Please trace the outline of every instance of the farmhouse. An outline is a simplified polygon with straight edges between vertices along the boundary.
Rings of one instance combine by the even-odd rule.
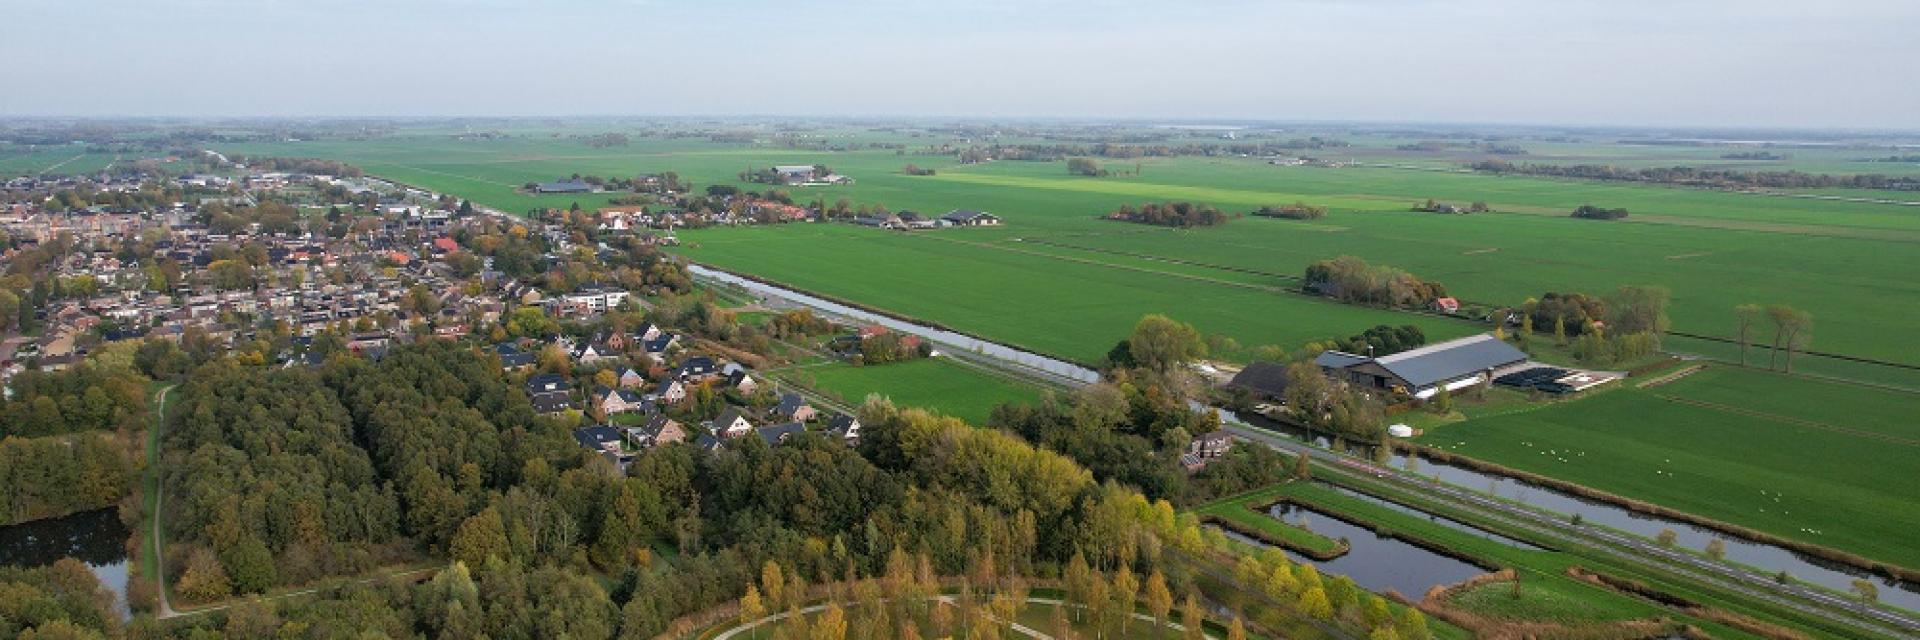
[[[980,211],[955,209],[940,218],[954,226],[997,226],[1001,224],[1001,219],[989,213]]]
[[[1316,358],[1315,363],[1330,376],[1366,388],[1389,390],[1419,398],[1428,398],[1442,388],[1453,390],[1485,383],[1503,371],[1528,362],[1528,355],[1492,336],[1484,334],[1435,344],[1377,358],[1330,350]]]
[[[562,180],[558,181],[536,184],[535,192],[544,194],[553,193],[560,193],[564,194],[575,193],[587,193],[592,191],[592,186],[585,182],[576,180]]]
[[[811,165],[775,165],[772,170],[781,179],[789,183],[802,183],[814,180],[817,169]]]

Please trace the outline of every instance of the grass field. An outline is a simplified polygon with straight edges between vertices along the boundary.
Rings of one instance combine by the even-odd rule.
[[[1248,344],[1283,344],[1348,334],[1395,317],[1369,312],[1334,318],[1321,306],[1278,305],[1210,281],[1281,287],[1311,261],[1348,254],[1403,267],[1443,282],[1465,299],[1510,305],[1547,291],[1603,292],[1624,284],[1657,284],[1673,289],[1676,330],[1723,336],[1733,333],[1732,307],[1739,304],[1784,302],[1815,313],[1814,349],[1920,365],[1920,343],[1884,340],[1920,310],[1920,283],[1904,276],[1920,271],[1920,207],[1798,199],[1674,188],[1377,168],[1275,167],[1244,158],[1153,158],[1138,162],[1139,176],[1092,179],[1068,177],[1060,163],[1004,162],[959,167],[943,156],[896,155],[893,151],[818,152],[687,139],[638,138],[632,146],[596,149],[564,137],[531,135],[470,142],[439,136],[221,146],[222,151],[339,158],[379,175],[460,195],[509,211],[605,203],[609,195],[528,195],[515,186],[579,172],[619,176],[672,169],[699,184],[732,183],[740,170],[778,163],[824,163],[859,180],[856,185],[792,189],[797,199],[840,198],[937,213],[958,207],[989,210],[1008,219],[1005,229],[928,232],[913,240],[877,240],[885,234],[830,226],[688,232],[688,257],[921,316],[1075,358],[1103,352],[1113,334],[1079,330],[1071,345],[1057,343],[1062,326],[1078,326],[1085,307],[1103,331],[1148,312],[1168,312]],[[1196,199],[1233,211],[1297,199],[1333,207],[1330,217],[1310,223],[1247,218],[1210,230],[1177,231],[1099,221],[1094,217],[1125,202]],[[1553,157],[1699,159],[1718,149],[1603,148],[1574,144]],[[1441,217],[1405,211],[1411,203],[1426,198],[1489,201],[1500,214]],[[1568,219],[1564,212],[1586,202],[1630,208],[1633,217],[1614,223]],[[1192,310],[1157,293],[1169,290],[1197,293],[1205,308]],[[940,169],[936,176],[908,177],[898,171],[907,161]],[[885,140],[879,133],[842,131],[826,134],[832,140]],[[994,326],[1006,315],[1018,315],[1039,330]],[[1019,282],[1058,271],[1048,287]],[[1137,165],[1110,161],[1109,166],[1130,171]]]
[[[1912,420],[1915,396],[1840,383],[1829,383],[1719,366],[1657,388],[1608,390],[1583,399],[1441,426],[1421,438],[1453,452],[1797,539],[1907,566],[1920,566],[1920,549],[1910,532],[1920,527],[1920,508],[1911,491],[1912,461],[1920,448],[1920,425]],[[1542,455],[1550,449],[1569,455]]]
[[[994,407],[1006,403],[1030,403],[1038,400],[1041,392],[1036,388],[942,358],[930,358],[875,366],[856,366],[838,363],[793,370],[790,375],[806,381],[818,390],[840,398],[845,404],[857,407],[869,393],[876,393],[891,398],[897,406],[926,408],[963,419],[972,424],[984,424]]]

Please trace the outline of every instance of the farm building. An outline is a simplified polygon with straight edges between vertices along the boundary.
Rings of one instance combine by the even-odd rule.
[[[1280,363],[1260,361],[1250,363],[1231,379],[1227,386],[1244,390],[1263,400],[1278,400],[1282,398],[1289,383],[1286,365]]]
[[[996,226],[1001,224],[1001,219],[989,213],[980,211],[955,209],[940,218],[956,226]]]
[[[1424,399],[1431,396],[1441,388],[1458,389],[1484,383],[1500,373],[1529,361],[1526,354],[1491,335],[1484,334],[1434,344],[1377,358],[1330,350],[1316,358],[1315,363],[1330,376],[1362,387],[1391,390]]]
[[[535,191],[539,193],[587,193],[592,191],[592,186],[583,181],[573,180],[563,180],[555,182],[541,183],[536,185]]]

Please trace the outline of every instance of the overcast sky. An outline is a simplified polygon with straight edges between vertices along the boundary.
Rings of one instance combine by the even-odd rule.
[[[818,115],[1033,116],[1664,125],[1788,126],[1920,129],[1920,0],[1114,0],[855,0],[844,2],[726,0],[0,0],[8,26],[0,37],[0,115]]]

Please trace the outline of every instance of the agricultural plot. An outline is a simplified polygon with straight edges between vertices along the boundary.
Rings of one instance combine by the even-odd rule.
[[[64,175],[96,172],[123,158],[119,154],[90,152],[83,145],[72,145],[52,147],[24,147],[9,145],[0,145],[0,178],[17,176]]]
[[[1663,386],[1605,391],[1587,398],[1442,426],[1423,435],[1422,442],[1445,450],[1684,511],[1905,566],[1920,566],[1920,549],[1910,533],[1920,525],[1920,508],[1910,493],[1914,454],[1920,447],[1920,427],[1911,422],[1914,395],[1840,383],[1827,383],[1729,367],[1711,369]]]
[[[795,369],[782,376],[803,383],[850,406],[858,406],[870,393],[890,397],[897,406],[925,408],[962,419],[974,425],[984,424],[994,407],[1008,403],[1030,403],[1039,400],[1039,389],[1026,384],[942,358],[930,358],[875,366],[856,366],[839,363]]]
[[[1468,300],[1511,305],[1546,291],[1606,291],[1623,284],[1658,284],[1673,290],[1675,330],[1717,336],[1733,334],[1732,306],[1744,303],[1788,303],[1816,314],[1813,349],[1920,365],[1920,345],[1881,339],[1900,331],[1898,319],[1920,314],[1920,286],[1903,275],[1920,272],[1920,208],[1672,188],[1378,168],[1273,167],[1251,158],[1180,158],[1108,163],[1140,175],[1094,179],[1067,176],[1059,163],[1013,162],[960,166],[943,157],[890,151],[821,152],[639,137],[628,147],[597,148],[550,134],[481,141],[425,136],[371,140],[225,145],[223,152],[330,157],[357,163],[377,175],[464,196],[507,211],[605,204],[610,194],[536,195],[516,191],[523,183],[579,173],[612,176],[671,170],[698,184],[738,184],[735,173],[777,163],[823,163],[857,179],[855,186],[791,188],[797,199],[848,200],[935,213],[958,207],[990,210],[1008,219],[1008,227],[921,235],[971,246],[860,253],[875,244],[871,233],[813,227],[777,229],[809,244],[719,249],[743,239],[759,246],[771,236],[732,229],[686,234],[701,247],[684,250],[695,259],[783,281],[854,257],[855,267],[831,275],[836,295],[904,313],[929,291],[924,285],[900,286],[905,275],[939,268],[941,288],[996,290],[993,310],[1045,314],[1059,287],[1039,287],[1040,295],[1020,295],[1006,275],[1038,267],[1034,254],[1057,256],[1044,270],[1074,272],[1120,265],[1279,288],[1312,261],[1348,253],[1437,279]],[[1298,200],[1331,206],[1331,216],[1311,222],[1245,218],[1216,229],[1180,231],[1111,223],[1095,217],[1122,204],[1182,199],[1205,202],[1233,211]],[[1262,334],[1259,322],[1181,317],[1253,345],[1346,335],[1396,317],[1369,312],[1369,321],[1335,323],[1294,315],[1279,319],[1331,327]],[[1156,304],[1156,296],[1101,289],[1084,302],[1124,306],[1129,319],[1155,311],[1187,316],[1181,305]],[[1484,199],[1500,214],[1446,217],[1405,211],[1411,203],[1430,197],[1459,202]],[[1567,219],[1565,212],[1585,202],[1629,208],[1633,217],[1613,223]],[[1128,289],[1186,288],[1197,281],[1137,270],[1124,272]],[[980,309],[944,309],[952,313],[917,314],[980,333],[988,327],[953,322]],[[1106,346],[1017,343],[1081,358]],[[907,161],[938,168],[936,176],[914,177],[899,173]],[[1247,304],[1227,314],[1272,317],[1275,309]],[[841,133],[848,140],[884,140],[876,133]],[[1040,338],[1017,330],[1010,337]]]

